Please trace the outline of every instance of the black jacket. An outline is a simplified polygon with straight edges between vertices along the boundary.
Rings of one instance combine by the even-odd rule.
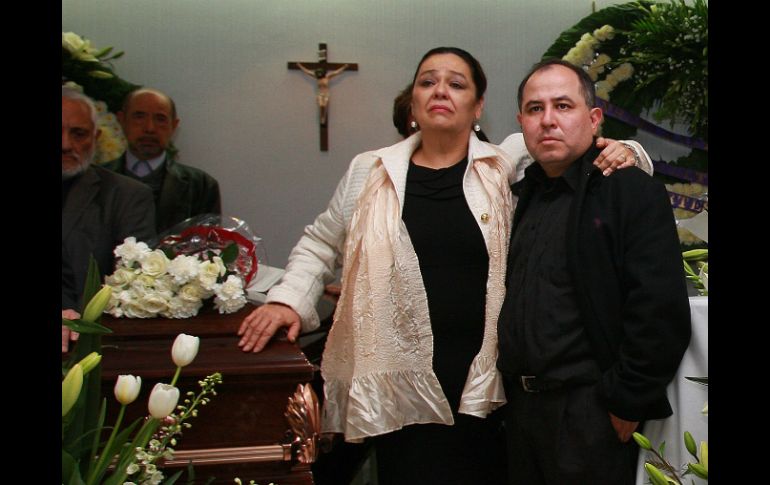
[[[218,183],[211,175],[200,169],[179,163],[167,156],[163,165],[165,173],[159,199],[156,206],[156,228],[159,235],[176,224],[190,217],[207,213],[221,214],[221,199]],[[121,157],[105,164],[104,167],[115,171],[121,174],[127,175],[125,152]]]
[[[575,286],[584,323],[596,359],[603,373],[598,389],[609,411],[620,418],[632,421],[665,418],[673,413],[666,395],[666,387],[673,377],[688,346],[691,332],[690,313],[680,248],[672,210],[664,185],[635,167],[617,171],[605,178],[592,163],[600,151],[593,147],[577,163],[581,164],[580,183],[569,215],[567,233],[567,264]],[[514,186],[514,193],[520,192],[513,225],[514,230],[532,195],[525,179]]]

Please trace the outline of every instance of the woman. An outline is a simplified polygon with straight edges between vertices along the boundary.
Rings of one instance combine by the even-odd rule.
[[[321,364],[325,393],[323,432],[344,433],[346,441],[374,439],[380,484],[437,483],[505,483],[504,441],[495,409],[505,403],[501,380],[495,366],[497,354],[496,320],[504,295],[505,266],[513,204],[509,186],[515,177],[514,161],[527,154],[522,141],[513,159],[499,147],[479,141],[471,129],[482,115],[486,80],[479,62],[463,49],[442,47],[429,51],[422,59],[413,80],[411,112],[421,131],[393,146],[357,155],[337,188],[328,209],[312,223],[290,255],[284,279],[268,293],[267,303],[248,315],[239,329],[243,351],[259,351],[279,327],[288,326],[288,340],[319,325],[314,306],[340,261],[343,265],[340,298]],[[626,149],[615,141],[603,153],[605,166],[625,155]]]

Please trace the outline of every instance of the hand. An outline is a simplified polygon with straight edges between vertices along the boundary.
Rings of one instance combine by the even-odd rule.
[[[62,353],[65,353],[69,351],[69,341],[77,341],[79,337],[79,333],[71,330],[68,326],[62,325]],[[70,309],[62,310],[62,317],[70,320],[80,319],[80,314],[74,310]]]
[[[327,297],[336,303],[339,299],[341,292],[341,288],[339,285],[329,284],[324,287],[324,296]]]
[[[617,169],[627,168],[635,165],[635,153],[625,145],[615,140],[599,137],[596,142],[596,148],[603,149],[599,155],[593,163],[601,170],[604,176],[608,176]]]
[[[245,318],[236,334],[242,337],[238,344],[244,352],[260,352],[280,327],[288,327],[287,337],[290,342],[295,342],[301,328],[301,318],[293,309],[285,305],[277,303],[268,303],[258,307]]]
[[[627,421],[617,417],[611,413],[608,413],[613,427],[615,430],[620,441],[624,443],[629,441],[631,439],[633,432],[637,429],[639,422],[633,421]]]

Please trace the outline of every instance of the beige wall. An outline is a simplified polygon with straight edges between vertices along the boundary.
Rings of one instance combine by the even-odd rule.
[[[176,99],[181,121],[176,140],[182,162],[205,169],[219,180],[223,193],[223,211],[245,220],[266,241],[269,263],[281,267],[303,228],[324,208],[353,155],[392,143],[399,137],[391,122],[392,99],[411,79],[418,60],[430,48],[447,44],[469,50],[483,64],[489,80],[482,126],[494,143],[518,129],[515,119],[515,91],[523,75],[561,33],[592,11],[590,0],[153,0],[62,0],[62,30],[77,32],[98,47],[113,46],[126,54],[113,65],[125,80],[162,89]],[[314,61],[319,42],[329,43],[329,62],[358,62],[359,72],[342,74],[331,82],[329,152],[320,152],[314,82],[307,76],[287,69],[287,61]],[[620,2],[595,1],[597,9]]]

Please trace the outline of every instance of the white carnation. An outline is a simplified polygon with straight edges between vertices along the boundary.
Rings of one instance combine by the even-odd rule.
[[[240,309],[246,304],[246,298],[242,293],[241,295],[225,300],[221,299],[219,296],[215,297],[214,302],[215,307],[219,312],[220,314],[227,313],[232,313]]]
[[[169,301],[168,309],[161,313],[164,317],[178,319],[191,317],[197,315],[198,311],[203,304],[201,300],[198,300],[194,302],[184,300],[177,296]]]
[[[198,276],[199,270],[199,261],[195,256],[180,255],[171,260],[167,269],[168,273],[174,277],[174,279],[178,284],[183,285]]]
[[[150,252],[150,250],[146,243],[142,242],[137,242],[135,237],[128,237],[124,239],[124,243],[117,246],[114,250],[114,255],[118,258],[120,258],[123,265],[128,267],[132,266],[134,262],[138,261],[143,254]]]
[[[222,300],[227,300],[237,298],[243,295],[243,282],[237,275],[229,275],[226,281],[224,282],[215,289],[215,294]]]

